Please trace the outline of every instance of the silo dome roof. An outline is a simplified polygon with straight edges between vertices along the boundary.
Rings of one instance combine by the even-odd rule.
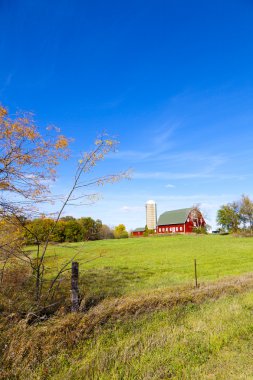
[[[154,200],[149,200],[145,203],[148,204],[156,204]]]

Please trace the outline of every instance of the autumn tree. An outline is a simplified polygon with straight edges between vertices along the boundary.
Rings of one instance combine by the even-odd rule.
[[[17,204],[21,204],[25,201],[26,206],[28,201],[44,201],[46,196],[49,192],[48,183],[55,179],[56,172],[56,168],[61,158],[67,158],[69,140],[54,128],[47,128],[47,135],[43,136],[39,131],[38,127],[35,123],[31,114],[18,114],[11,118],[6,108],[0,106],[0,206],[3,212],[11,212],[12,207],[16,207]]]
[[[0,284],[2,283],[4,276],[4,272],[6,267],[11,259],[16,258],[20,258],[22,254],[22,248],[24,241],[23,230],[21,226],[15,222],[14,218],[12,216],[13,220],[6,220],[2,218],[0,220],[0,261],[2,270],[0,272]]]
[[[114,237],[118,239],[124,238],[128,238],[128,231],[127,233],[126,228],[124,224],[119,224],[119,225],[115,227],[114,232]]]
[[[28,262],[32,265],[33,270],[37,270],[37,263],[27,256],[26,252],[21,253],[22,241],[17,237],[24,228],[25,224],[25,218],[30,212],[34,216],[36,212],[35,205],[46,201],[49,194],[48,184],[55,179],[56,172],[56,168],[61,158],[67,158],[69,140],[54,128],[48,128],[45,135],[40,134],[39,128],[35,123],[31,114],[27,113],[19,113],[11,116],[6,108],[0,105],[0,217],[1,223],[9,227],[8,241],[0,246],[0,256],[6,256],[6,252],[12,252],[12,256]],[[16,243],[15,251],[12,249],[13,241],[18,242],[19,246]],[[39,243],[39,239],[35,240]]]
[[[37,218],[29,222],[26,222],[25,227],[25,235],[26,243],[29,244],[36,244],[37,241],[41,244],[46,241],[47,237],[51,230],[54,223],[53,219],[42,217],[44,218]]]
[[[39,303],[43,292],[46,254],[51,238],[56,231],[65,208],[69,205],[83,205],[96,200],[96,193],[88,192],[89,186],[101,186],[107,183],[112,183],[128,176],[128,172],[113,173],[95,178],[92,173],[98,163],[104,159],[106,155],[116,150],[118,142],[105,134],[103,134],[96,139],[92,148],[81,155],[73,176],[73,182],[68,194],[57,200],[61,202],[60,210],[55,214],[54,219],[43,238],[24,221],[24,217],[33,218],[39,213],[40,202],[51,202],[53,198],[50,195],[48,183],[55,179],[57,166],[62,158],[68,158],[68,148],[69,140],[65,137],[56,128],[47,128],[47,135],[42,135],[31,114],[21,114],[11,117],[6,108],[0,106],[0,218],[8,223],[13,222],[16,227],[24,229],[36,245],[36,249],[32,255],[25,250],[21,251],[20,259],[27,262],[33,270],[35,281],[35,299]],[[62,271],[62,268],[49,287],[49,292],[53,287]],[[7,249],[0,246],[1,254]],[[67,262],[63,267],[67,267]]]

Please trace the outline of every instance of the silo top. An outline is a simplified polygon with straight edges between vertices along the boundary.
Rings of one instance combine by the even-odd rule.
[[[155,205],[156,204],[155,201],[151,200],[149,200],[145,203],[148,205],[149,204]]]

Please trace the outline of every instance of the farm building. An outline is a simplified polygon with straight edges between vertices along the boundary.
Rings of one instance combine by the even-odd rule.
[[[158,234],[181,233],[191,233],[194,227],[198,227],[205,226],[205,221],[201,213],[198,209],[194,208],[186,208],[182,209],[164,212],[165,213],[161,214],[158,220],[156,232]]]
[[[136,229],[132,231],[132,235],[136,237],[141,236],[143,236],[144,232],[145,232],[145,228],[143,227],[144,228],[140,227],[142,228],[136,228]]]

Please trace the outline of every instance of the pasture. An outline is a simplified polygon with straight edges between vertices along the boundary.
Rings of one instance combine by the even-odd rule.
[[[53,276],[59,268],[76,254],[75,260],[80,263],[80,274],[84,293],[91,295],[103,294],[103,298],[109,296],[118,296],[135,293],[141,291],[170,287],[187,284],[194,285],[194,259],[197,260],[198,281],[202,284],[211,281],[215,281],[224,277],[237,275],[253,271],[253,239],[229,236],[197,235],[176,235],[174,236],[125,239],[117,240],[108,240],[89,242],[65,244],[58,246],[50,246],[47,255],[48,276]]]

